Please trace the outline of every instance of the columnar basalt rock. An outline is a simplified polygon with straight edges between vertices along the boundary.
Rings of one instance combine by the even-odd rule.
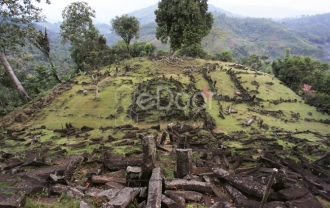
[[[190,149],[176,149],[177,161],[177,172],[176,170],[177,176],[178,178],[182,178],[186,176],[187,175],[192,173],[192,150]]]

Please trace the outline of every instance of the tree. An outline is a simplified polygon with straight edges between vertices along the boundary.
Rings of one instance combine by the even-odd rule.
[[[0,4],[0,60],[4,67],[7,75],[9,76],[19,94],[20,97],[23,102],[28,102],[30,98],[21,84],[7,60],[6,55],[7,52],[17,50],[17,46],[22,46],[26,45],[30,33],[36,31],[33,23],[43,20],[43,16],[41,14],[42,9],[37,7],[33,5],[33,0],[15,1],[1,1]],[[35,0],[34,2],[40,3],[41,0]],[[50,4],[50,0],[46,0],[46,3]]]
[[[60,33],[62,37],[62,42],[64,43],[70,41],[72,47],[71,50],[71,56],[73,60],[76,65],[78,70],[97,69],[104,64],[108,64],[111,59],[111,50],[106,44],[106,40],[104,36],[99,33],[98,29],[94,26],[91,18],[95,16],[95,11],[85,2],[73,2],[62,11],[62,16],[64,20],[60,27],[61,29]]]
[[[177,1],[169,0],[161,0],[158,4],[158,9],[155,11],[157,27],[156,34],[156,38],[163,43],[167,43],[168,40],[170,40],[170,47],[173,55],[175,51],[180,49],[183,45],[190,46],[188,45],[200,44],[203,37],[207,35],[211,29],[214,20],[212,14],[209,12],[207,12],[208,8],[207,0],[189,0],[183,1],[175,0]]]
[[[224,51],[219,54],[216,54],[216,56],[219,60],[227,62],[233,62],[233,57],[231,52],[229,51]]]
[[[51,73],[55,80],[61,83],[61,81],[58,75],[57,69],[56,68],[50,56],[50,40],[49,40],[46,28],[45,29],[44,35],[41,30],[36,34],[35,33],[34,37],[31,42],[32,42],[33,45],[40,50],[48,61],[50,65],[52,73]]]
[[[138,32],[140,28],[140,24],[138,20],[133,16],[123,15],[120,17],[116,16],[115,18],[111,20],[112,31],[113,31],[123,39],[126,45],[128,53],[130,53],[130,42],[134,37],[137,38],[139,37]]]
[[[209,40],[210,44],[212,44],[211,51],[213,53],[216,46],[217,46],[216,42],[217,44],[221,39],[221,41],[224,40],[225,36],[227,32],[223,30],[215,28],[212,28],[209,33],[207,37],[206,36],[206,40]]]
[[[207,58],[208,54],[207,51],[206,53],[200,43],[197,44],[189,45],[188,46],[184,46],[180,49],[179,54],[181,56],[195,57],[204,59]]]

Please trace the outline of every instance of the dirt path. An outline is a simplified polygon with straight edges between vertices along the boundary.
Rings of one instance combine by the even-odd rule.
[[[204,95],[207,99],[209,99],[211,95],[209,91],[207,86],[202,86],[202,90]]]

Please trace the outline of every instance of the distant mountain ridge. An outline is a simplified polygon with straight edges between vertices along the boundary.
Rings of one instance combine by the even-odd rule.
[[[155,16],[154,11],[158,8],[158,4],[154,4],[154,5],[138,10],[137,10],[127,14],[130,16],[134,16],[139,20],[141,25],[143,25],[155,22]],[[230,17],[243,17],[230,12],[226,11],[211,4],[209,4],[208,10],[209,12],[222,14],[223,13]]]
[[[242,57],[247,56],[254,53],[260,55],[268,55],[272,58],[276,58],[282,54],[286,48],[291,48],[292,54],[310,56],[325,61],[330,61],[330,14],[317,15],[299,18],[282,20],[279,22],[264,18],[243,18],[242,16],[236,15],[209,4],[209,10],[213,13],[215,20],[213,27],[214,29],[225,30],[226,34],[224,40],[218,38],[214,39],[211,34],[204,38],[202,44],[205,50],[210,53],[215,54],[225,50],[229,50],[233,52],[234,57],[238,60]],[[157,8],[157,4],[149,7],[129,13],[128,15],[137,17],[141,23],[140,37],[139,41],[152,42],[160,49],[168,49],[168,45],[163,45],[155,37],[156,29],[155,16],[154,12]],[[111,26],[107,24],[95,24],[101,34],[105,35],[108,44],[112,46],[122,39],[111,31]],[[60,22],[53,24],[46,26],[59,32]],[[47,24],[42,23],[45,27]]]

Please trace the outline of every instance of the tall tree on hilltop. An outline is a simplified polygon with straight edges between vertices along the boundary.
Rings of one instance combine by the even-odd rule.
[[[138,20],[133,16],[123,15],[120,17],[116,16],[115,18],[111,20],[112,30],[113,31],[123,39],[126,45],[128,53],[130,53],[130,42],[134,37],[137,38],[139,37],[138,32],[140,28],[140,24]]]
[[[70,41],[72,47],[71,50],[71,56],[76,65],[79,70],[94,69],[98,68],[103,65],[107,63],[110,58],[111,50],[106,44],[106,40],[104,36],[99,33],[98,29],[94,26],[92,21],[92,17],[95,17],[95,11],[85,2],[73,2],[62,11],[62,16],[64,20],[60,27],[61,29],[60,33],[62,37],[62,42],[64,43]]]
[[[161,0],[158,4],[158,9],[155,11],[157,27],[156,34],[156,38],[160,40],[163,43],[167,43],[168,39],[170,40],[170,47],[173,55],[175,51],[180,49],[183,45],[187,45],[187,46],[201,43],[202,38],[206,36],[209,32],[211,30],[214,19],[211,13],[207,12],[208,8],[207,0],[187,0],[183,1],[175,0],[177,1],[169,0]]]
[[[34,25],[33,27],[33,22],[37,22],[42,20],[45,18],[41,14],[42,9],[37,7],[33,5],[33,1],[34,2],[40,3],[41,0],[36,0],[12,1],[6,0],[8,1],[0,1],[0,61],[3,65],[5,69],[7,74],[10,78],[18,92],[20,97],[23,102],[28,102],[30,98],[20,82],[17,78],[6,57],[6,53],[9,51],[13,51],[17,50],[17,46],[25,46],[30,33],[36,31]],[[50,0],[46,0],[46,3],[50,4]]]

